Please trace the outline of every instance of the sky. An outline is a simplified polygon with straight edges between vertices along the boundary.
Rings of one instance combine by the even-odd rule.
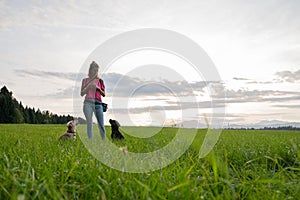
[[[277,120],[291,122],[300,122],[300,29],[300,2],[296,0],[241,1],[236,0],[218,1],[200,1],[196,0],[186,1],[96,1],[9,1],[1,0],[0,8],[0,87],[5,86],[12,91],[15,98],[26,105],[59,114],[84,115],[76,110],[82,105],[74,101],[76,88],[82,77],[86,76],[88,67],[86,63],[88,58],[97,47],[118,34],[142,28],[155,28],[171,30],[186,36],[201,46],[213,62],[218,71],[222,81],[216,83],[211,80],[206,80],[187,63],[176,55],[161,51],[147,50],[133,52],[119,58],[105,71],[101,68],[100,73],[105,82],[108,96],[103,99],[109,104],[109,109],[105,116],[105,124],[111,118],[118,119],[122,125],[168,125],[175,123],[192,126],[197,122],[204,124],[205,116],[212,120],[212,112],[211,98],[216,100],[215,108],[225,108],[226,114],[224,119],[217,110],[214,116],[222,118],[224,124],[249,124],[267,120]],[[220,101],[219,88],[226,92],[226,104]]]

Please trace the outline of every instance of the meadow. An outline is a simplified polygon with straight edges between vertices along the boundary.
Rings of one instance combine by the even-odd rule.
[[[79,138],[75,141],[58,141],[58,136],[66,130],[65,125],[35,125],[23,124],[19,125],[5,124],[0,124],[0,199],[300,199],[300,132],[294,131],[242,130],[223,130],[221,137],[212,152],[204,158],[199,158],[198,153],[206,132],[204,129],[197,130],[196,138],[190,147],[180,158],[170,165],[157,171],[142,173],[124,173],[108,167],[104,165],[90,154]],[[157,149],[164,145],[176,135],[177,128],[163,128],[159,133],[149,139],[140,139],[126,135],[126,142],[119,142],[115,145],[126,146],[128,151],[137,152],[145,152]],[[109,140],[110,127],[106,127]],[[141,133],[144,128],[140,127]]]

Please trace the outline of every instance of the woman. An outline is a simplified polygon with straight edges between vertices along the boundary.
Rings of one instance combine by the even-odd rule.
[[[87,124],[87,130],[88,136],[91,140],[93,137],[93,132],[92,130],[93,126],[93,122],[92,118],[94,112],[98,123],[98,127],[100,131],[100,135],[104,141],[106,137],[106,130],[105,132],[104,122],[103,109],[101,96],[105,97],[105,86],[103,80],[99,78],[98,74],[99,68],[98,64],[94,61],[90,64],[88,75],[88,78],[83,79],[82,81],[81,92],[81,96],[85,96],[84,104],[83,107],[83,111],[86,118]]]

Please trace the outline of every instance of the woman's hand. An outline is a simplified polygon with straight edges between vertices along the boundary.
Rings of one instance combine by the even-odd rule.
[[[88,90],[92,88],[96,90],[96,83],[93,81],[92,81],[85,86],[82,85],[81,92],[81,96],[85,95],[86,93],[87,95]]]
[[[93,81],[91,82],[81,90],[81,96],[82,96],[87,93],[88,90],[90,89],[95,90],[99,90],[100,94],[104,97],[105,97],[105,91],[100,88],[97,84],[97,81]]]
[[[95,91],[98,87],[96,83],[94,82],[93,82],[88,85],[89,89],[94,89]]]

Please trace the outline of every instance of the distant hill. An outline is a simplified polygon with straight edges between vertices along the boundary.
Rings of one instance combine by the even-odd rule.
[[[22,104],[22,102],[18,102],[13,96],[12,92],[8,90],[6,86],[3,86],[0,91],[0,123],[17,123],[40,124],[64,124],[68,122],[69,121],[74,119],[73,116],[67,115],[68,116],[54,114],[48,111],[40,111],[40,109],[31,108],[27,106],[25,108]],[[85,120],[80,118],[79,121],[81,123],[85,123]]]
[[[291,122],[276,120],[264,120],[257,123],[248,124],[240,125],[234,124],[230,124],[229,127],[225,127],[227,128],[231,128],[236,129],[245,128],[250,129],[248,128],[261,129],[273,129],[285,127],[288,129],[289,129],[288,127],[300,128],[300,123],[298,122]]]
[[[283,129],[287,130],[296,129],[300,129],[300,123],[298,122],[291,122],[275,120],[264,120],[257,123],[245,124],[229,124],[225,122],[223,126],[223,129],[270,129]],[[173,127],[195,128],[196,128],[198,124],[198,128],[207,128],[207,125],[203,123],[198,123],[198,121],[196,120],[191,120],[189,121],[185,121],[182,123],[178,124],[174,124]],[[210,127],[213,128],[220,128],[219,126],[215,126],[211,124],[210,123]]]

